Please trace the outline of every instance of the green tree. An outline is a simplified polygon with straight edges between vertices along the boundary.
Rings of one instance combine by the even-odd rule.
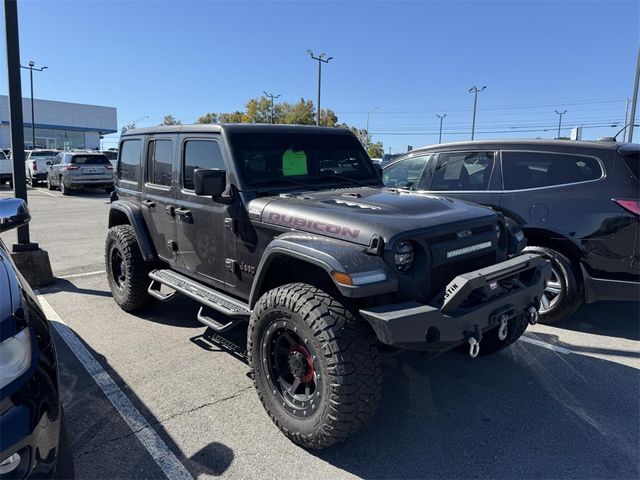
[[[213,124],[218,123],[218,114],[216,113],[211,112],[203,115],[199,117],[196,121],[196,123],[201,124]]]
[[[342,123],[336,126],[343,128],[346,128],[352,131],[359,140],[371,158],[381,158],[384,152],[383,143],[379,142],[373,143],[371,135],[367,130],[363,128],[359,128],[345,124],[346,123]]]
[[[311,125],[315,125],[315,108],[312,101],[301,98],[300,101],[290,106],[286,112],[283,123],[288,124]]]
[[[227,113],[223,113],[219,114],[218,118],[220,123],[242,123],[243,117],[243,112],[237,111],[235,112]]]
[[[245,106],[245,111],[242,120],[243,123],[271,123],[271,101],[262,95],[260,98],[249,100]]]
[[[163,121],[160,125],[180,125],[182,121],[176,120],[174,116],[170,114],[169,115],[165,115]]]

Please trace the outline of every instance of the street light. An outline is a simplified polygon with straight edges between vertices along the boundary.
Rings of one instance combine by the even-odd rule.
[[[559,115],[559,120],[557,137],[559,140],[560,136],[561,128],[562,116],[567,113],[567,109],[562,112],[560,112],[556,110],[555,113]]]
[[[475,126],[476,116],[477,100],[477,96],[478,92],[483,92],[486,88],[486,86],[481,87],[483,88],[478,89],[478,87],[474,86],[473,87],[469,89],[469,93],[474,93],[473,115],[472,126],[471,140],[474,140]]]
[[[325,58],[327,54],[323,53],[316,57],[310,49],[307,49],[307,53],[309,54],[312,59],[318,61],[318,75],[317,110],[316,125],[319,126],[320,124],[320,114],[321,110],[320,106],[321,94],[321,77],[322,63],[327,63],[334,58],[332,57]]]
[[[369,133],[369,120],[370,114],[374,112],[380,108],[376,106],[370,111],[367,114],[366,129],[368,135]]]
[[[263,92],[266,97],[271,99],[271,122],[273,125],[274,121],[274,99],[278,98],[281,96],[280,94],[276,95],[274,95],[265,91],[263,91]]]
[[[439,144],[441,143],[442,133],[443,120],[446,116],[446,113],[442,115],[436,114],[436,116],[440,119],[439,136]]]
[[[33,77],[33,71],[42,72],[49,67],[45,66],[36,69],[34,61],[29,61],[28,66],[21,66],[21,68],[26,69],[30,71],[30,80],[31,102],[31,120],[32,142],[32,149],[36,149],[35,138],[35,128],[34,105]]]

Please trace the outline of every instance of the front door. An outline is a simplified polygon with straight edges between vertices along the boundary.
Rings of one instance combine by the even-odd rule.
[[[226,170],[222,144],[220,136],[189,134],[181,136],[180,149],[179,187],[176,192],[176,206],[175,213],[179,259],[179,268],[185,271],[208,279],[210,284],[218,288],[235,284],[235,276],[233,272],[233,262],[235,247],[232,229],[225,227],[225,219],[230,218],[229,211],[231,206],[217,201],[207,196],[197,196],[194,191],[194,170],[199,169],[215,168]]]
[[[176,148],[177,135],[169,135],[167,136],[155,136],[148,139],[147,143],[143,193],[141,205],[144,218],[158,255],[163,260],[171,264],[176,262],[176,239],[175,222],[173,214],[176,188],[172,173],[175,169],[173,165]]]

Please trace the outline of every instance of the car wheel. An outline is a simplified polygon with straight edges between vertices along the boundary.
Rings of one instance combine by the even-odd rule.
[[[295,443],[307,448],[321,449],[343,440],[358,430],[374,416],[380,400],[382,381],[381,362],[374,333],[365,322],[325,291],[307,284],[297,283],[275,288],[261,297],[251,315],[247,336],[247,349],[252,378],[259,397],[267,413],[278,428]]]
[[[66,185],[63,177],[61,175],[59,178],[59,188],[62,195],[68,195],[71,193],[69,188]]]
[[[148,294],[147,290],[150,283],[148,276],[152,265],[144,261],[132,225],[119,225],[109,229],[107,236],[105,250],[105,262],[108,281],[114,300],[124,311],[131,312],[147,306],[153,301],[153,297]]]
[[[73,479],[75,476],[71,441],[64,411],[61,406],[61,416],[60,437],[58,447],[58,456],[54,475],[53,477],[60,480]]]
[[[539,322],[547,324],[553,323],[563,319],[575,312],[582,302],[582,287],[580,282],[574,271],[570,260],[559,252],[550,248],[535,246],[529,246],[524,249],[525,252],[538,254],[551,262],[551,278],[547,283],[542,297],[539,312]]]
[[[30,171],[27,177],[27,183],[32,186],[33,186],[33,180],[31,172]]]

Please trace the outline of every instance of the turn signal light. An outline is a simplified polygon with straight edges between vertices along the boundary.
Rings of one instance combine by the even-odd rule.
[[[336,282],[341,284],[344,285],[352,286],[353,282],[352,277],[348,274],[342,272],[334,271],[333,270],[332,275],[333,277]]]

